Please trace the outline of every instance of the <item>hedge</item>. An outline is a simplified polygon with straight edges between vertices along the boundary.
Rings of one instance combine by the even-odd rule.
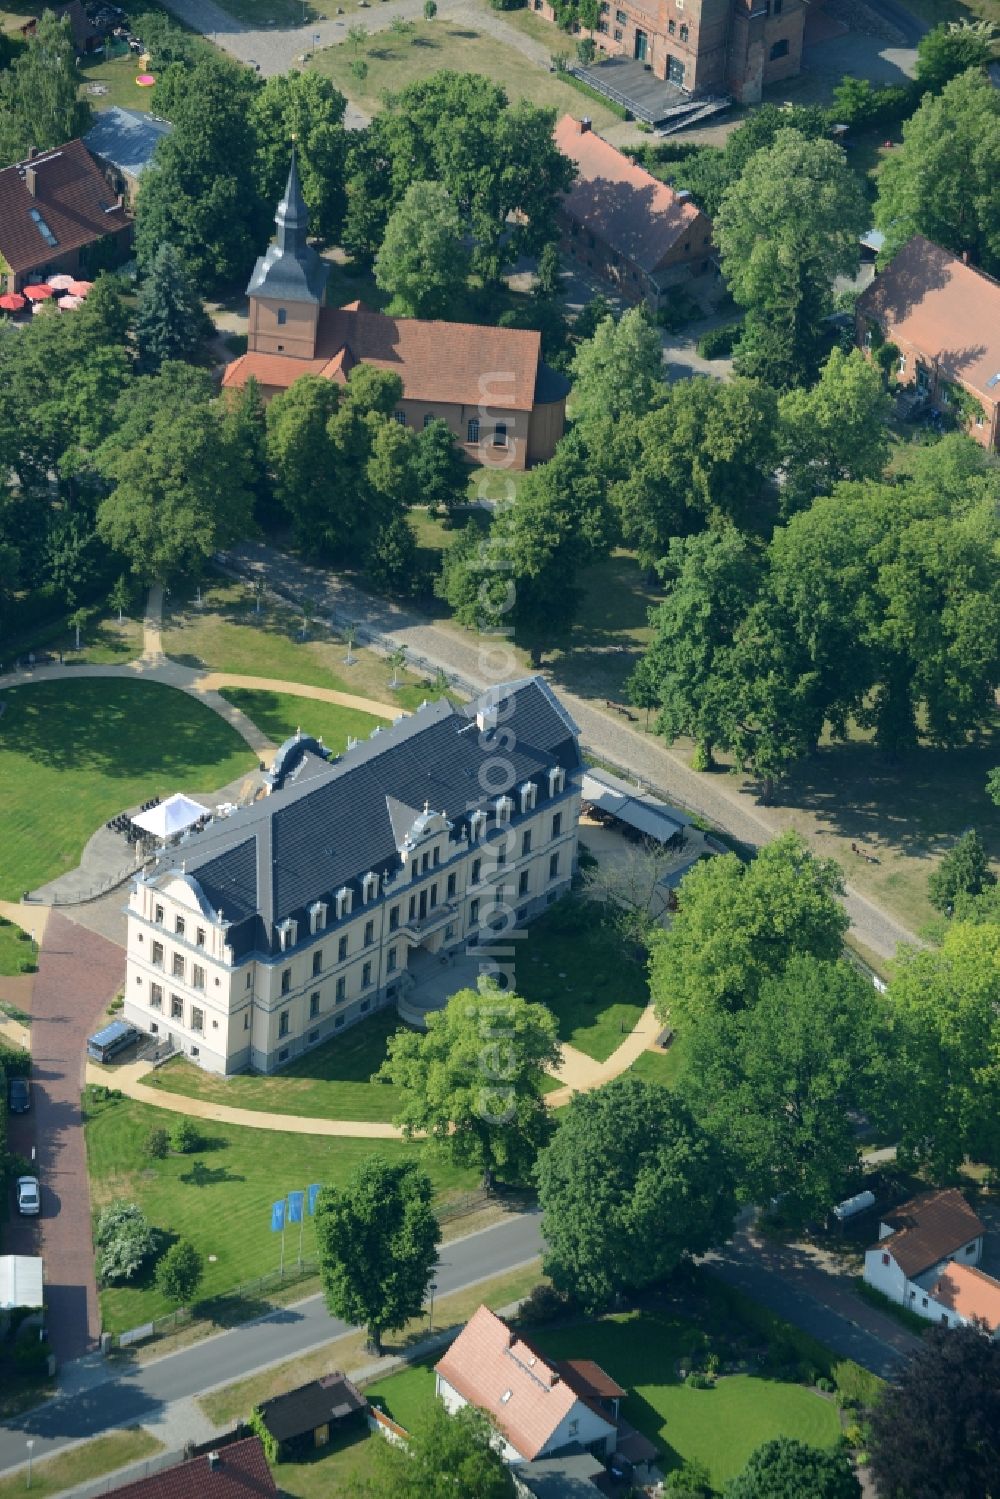
[[[737,320],[720,326],[705,333],[697,343],[697,353],[703,358],[708,359],[730,357],[742,331],[742,321]]]

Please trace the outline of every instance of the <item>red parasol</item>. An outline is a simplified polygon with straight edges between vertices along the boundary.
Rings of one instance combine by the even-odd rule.
[[[47,299],[51,297],[55,294],[54,290],[50,285],[43,284],[25,286],[22,293],[24,297],[33,302],[39,302]]]
[[[14,293],[8,293],[0,296],[0,309],[9,312],[19,312],[23,310],[26,304],[24,296]]]
[[[85,297],[93,287],[93,282],[84,280],[72,280],[67,289],[73,296]]]

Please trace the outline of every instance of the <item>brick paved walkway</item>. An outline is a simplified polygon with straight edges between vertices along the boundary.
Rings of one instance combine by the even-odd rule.
[[[38,1152],[38,1172],[42,1186],[41,1251],[43,1255],[50,1339],[60,1362],[83,1354],[97,1339],[100,1327],[91,1236],[90,1202],[80,1101],[85,1062],[85,1041],[122,981],[122,956],[118,948],[54,911],[49,915],[32,996],[33,1112],[31,1116]]]

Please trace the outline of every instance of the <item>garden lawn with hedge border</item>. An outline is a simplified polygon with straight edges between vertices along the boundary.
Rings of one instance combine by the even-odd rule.
[[[0,895],[12,900],[78,865],[82,849],[93,833],[110,817],[154,795],[166,796],[176,791],[214,791],[255,768],[254,754],[217,713],[178,690],[157,684],[108,679],[62,680],[10,688],[3,695],[6,706],[0,725]],[[131,852],[122,840],[122,865]]]
[[[302,1190],[315,1181],[328,1186],[342,1183],[355,1165],[376,1151],[392,1159],[413,1158],[426,1167],[438,1194],[467,1193],[479,1184],[475,1171],[461,1170],[417,1144],[260,1131],[196,1120],[205,1135],[201,1150],[154,1160],[148,1154],[145,1143],[154,1127],[171,1131],[180,1117],[129,1099],[101,1101],[89,1090],[85,1096],[87,1153],[94,1217],[114,1197],[137,1201],[153,1227],[162,1230],[168,1240],[189,1239],[203,1256],[204,1272],[198,1299],[225,1295],[242,1283],[279,1269],[280,1236],[270,1231],[270,1204],[295,1189]],[[143,1270],[134,1282],[103,1288],[100,1294],[104,1330],[120,1332],[174,1310],[155,1286],[151,1266]],[[285,1234],[285,1263],[294,1264],[298,1254],[298,1228],[293,1226]],[[314,1220],[306,1219],[301,1243],[305,1258],[315,1255]]]

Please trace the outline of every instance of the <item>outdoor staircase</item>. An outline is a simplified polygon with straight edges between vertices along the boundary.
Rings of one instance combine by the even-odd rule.
[[[703,121],[712,116],[730,108],[733,101],[729,96],[718,96],[706,99],[692,100],[686,105],[673,107],[654,127],[654,132],[657,136],[664,137]]]

